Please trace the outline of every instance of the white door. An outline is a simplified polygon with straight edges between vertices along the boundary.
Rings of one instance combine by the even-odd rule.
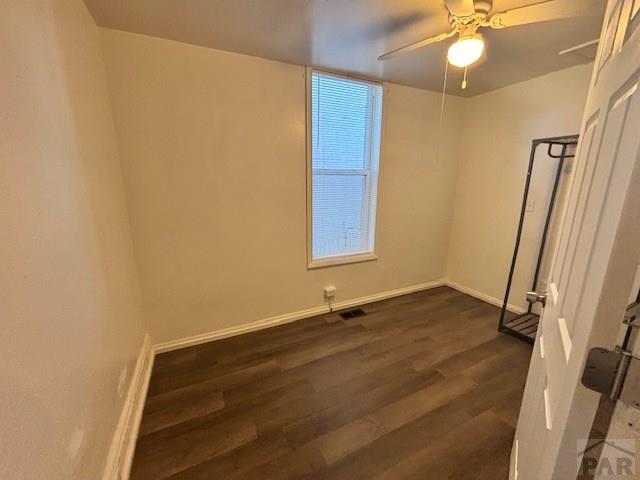
[[[511,457],[510,479],[527,480],[574,480],[578,469],[578,439],[587,439],[600,395],[583,387],[580,380],[588,351],[595,346],[613,349],[640,258],[640,92],[638,86],[640,71],[640,0],[609,0],[600,44],[584,116],[570,193],[550,271],[548,295],[533,353]]]

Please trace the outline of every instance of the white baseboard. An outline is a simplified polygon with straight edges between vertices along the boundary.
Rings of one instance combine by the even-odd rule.
[[[339,310],[349,308],[391,298],[434,288],[445,284],[444,279],[431,282],[418,284],[408,287],[387,291],[354,299],[333,303],[333,310]]]
[[[444,284],[454,289],[471,296],[496,306],[502,308],[503,304],[502,300],[496,298],[476,290],[459,284],[453,281],[449,280],[445,280]],[[522,314],[526,312],[526,310],[522,308],[512,304],[507,304],[507,310],[513,313]]]
[[[329,312],[329,306],[319,306],[303,310],[267,318],[255,322],[222,329],[176,340],[159,343],[154,346],[154,353],[161,353],[234,336],[280,325]],[[444,285],[444,279],[432,282],[419,284],[408,287],[397,289],[339,302],[333,304],[334,310],[347,308],[416,292]]]
[[[242,334],[260,330],[292,322],[301,319],[323,314],[330,310],[325,306],[321,306],[267,318],[250,323],[209,332],[179,339],[164,342],[154,345],[154,349],[155,353],[162,353],[201,344]]]
[[[114,435],[107,460],[103,480],[127,480],[129,476],[141,419],[150,379],[155,353],[148,333],[145,337],[137,359],[120,417]]]

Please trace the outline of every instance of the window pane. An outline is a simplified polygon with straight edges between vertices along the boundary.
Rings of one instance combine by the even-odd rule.
[[[369,88],[367,84],[350,82],[337,78],[315,74],[313,78],[312,95],[313,168],[336,169],[352,169],[357,170],[365,168],[365,160],[367,153],[367,126],[370,115]]]
[[[365,188],[365,175],[332,175],[314,174],[312,195],[313,201],[313,257],[325,257],[367,251],[369,247],[365,233],[367,232],[363,201]]]

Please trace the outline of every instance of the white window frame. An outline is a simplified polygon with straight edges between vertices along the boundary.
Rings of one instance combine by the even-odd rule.
[[[382,82],[375,81],[358,77],[345,75],[306,66],[305,74],[306,80],[306,177],[307,203],[307,269],[313,269],[363,262],[373,261],[379,259],[376,253],[377,219],[377,209],[379,190],[373,203],[369,208],[367,213],[375,212],[372,218],[368,218],[372,249],[368,252],[335,256],[317,259],[313,259],[313,215],[312,192],[313,187],[312,148],[312,75],[314,71],[326,75],[333,76],[337,78],[383,86]],[[367,184],[369,188],[373,187],[378,189],[378,179],[380,175],[380,167],[382,152],[382,140],[384,128],[384,107],[382,113],[380,131],[380,154],[378,162],[378,174],[373,178],[369,178]],[[333,173],[344,175],[349,173],[370,176],[370,170],[363,171],[359,170],[350,171],[346,170],[337,170]],[[323,169],[323,173],[331,175],[331,170]],[[384,104],[384,92],[381,100]]]

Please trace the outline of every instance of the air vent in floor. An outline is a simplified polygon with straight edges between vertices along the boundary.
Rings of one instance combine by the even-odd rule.
[[[364,316],[366,315],[366,312],[360,308],[349,310],[339,313],[340,317],[346,320]]]

